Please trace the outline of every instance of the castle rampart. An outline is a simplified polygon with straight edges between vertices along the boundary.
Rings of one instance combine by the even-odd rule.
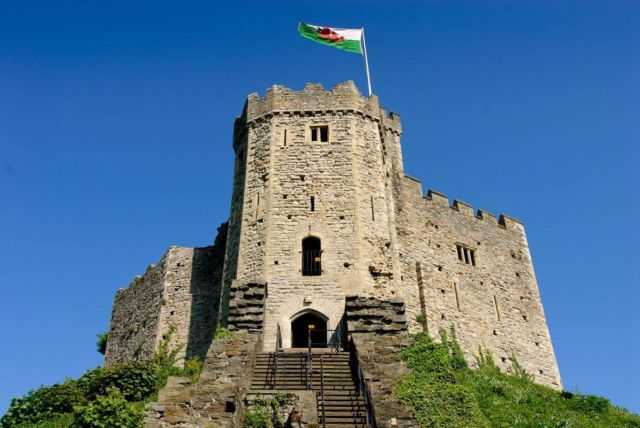
[[[501,215],[499,219],[486,211],[480,210],[476,214],[469,204],[456,200],[450,205],[447,196],[431,189],[423,198],[420,182],[405,175],[402,204],[398,214],[398,225],[403,253],[403,284],[409,295],[406,299],[408,319],[411,331],[417,328],[416,324],[421,324],[433,335],[454,325],[468,361],[473,362],[479,346],[486,347],[495,354],[498,365],[506,371],[512,366],[509,359],[514,353],[521,363],[535,378],[537,382],[557,388],[562,386],[540,298],[523,224],[509,216]]]

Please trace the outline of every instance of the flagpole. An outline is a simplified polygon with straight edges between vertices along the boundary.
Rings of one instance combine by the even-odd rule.
[[[364,52],[364,56],[366,72],[368,86],[369,96],[370,98],[372,95],[371,82],[370,77],[368,61],[365,36],[364,27],[362,29],[362,36]]]

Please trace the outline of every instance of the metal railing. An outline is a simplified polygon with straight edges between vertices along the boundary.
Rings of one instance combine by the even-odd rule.
[[[323,348],[330,349],[335,352],[339,352],[345,348],[345,340],[343,328],[333,329],[334,330],[324,329],[308,329],[308,352],[310,353],[312,348]]]
[[[322,427],[324,428],[326,427],[326,423],[325,406],[326,406],[324,398],[324,380],[323,359],[321,354],[320,359],[320,379],[321,383],[320,394],[320,400],[322,407],[322,412],[321,410],[322,416]]]
[[[364,375],[360,366],[360,360],[359,355],[352,338],[350,338],[349,343],[350,360],[352,367],[352,369],[355,373],[357,380],[359,393],[363,398],[365,403],[366,417],[366,422],[371,428],[376,428],[375,416],[371,400],[370,392],[365,380]]]

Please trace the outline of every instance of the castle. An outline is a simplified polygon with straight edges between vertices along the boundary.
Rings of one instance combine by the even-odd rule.
[[[376,96],[364,97],[352,82],[344,82],[327,91],[320,84],[309,84],[299,92],[277,85],[268,89],[263,97],[251,93],[234,125],[235,172],[229,221],[220,227],[214,245],[204,248],[171,247],[161,259],[116,294],[107,343],[106,364],[111,365],[137,358],[148,358],[171,328],[171,340],[185,345],[181,352],[185,357],[206,355],[218,327],[256,335],[259,351],[307,347],[310,340],[328,345],[339,335],[363,332],[384,337],[426,331],[436,338],[439,331],[454,326],[463,350],[471,365],[480,345],[492,351],[501,369],[508,370],[512,353],[538,383],[561,390],[561,381],[540,298],[523,224],[514,218],[479,210],[431,189],[424,196],[420,181],[404,173],[400,139],[402,131],[400,116],[382,109]]]

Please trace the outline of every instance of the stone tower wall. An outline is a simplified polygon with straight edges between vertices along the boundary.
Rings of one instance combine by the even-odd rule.
[[[278,328],[284,332],[286,343],[291,310],[315,309],[328,316],[324,307],[339,308],[338,313],[329,317],[329,328],[337,328],[344,308],[344,296],[351,294],[369,295],[387,300],[398,293],[400,270],[398,256],[392,244],[395,239],[393,199],[389,197],[389,182],[384,156],[380,129],[387,125],[399,129],[399,122],[380,109],[376,97],[364,98],[351,81],[326,91],[319,85],[309,85],[299,92],[274,85],[262,98],[254,94],[249,96],[243,115],[236,123],[236,136],[246,135],[246,162],[237,161],[238,175],[246,171],[242,199],[239,190],[234,191],[234,204],[242,202],[242,206],[232,206],[231,227],[239,228],[238,249],[227,248],[227,257],[237,251],[236,281],[243,283],[267,281],[268,285],[264,331],[265,349],[275,346]],[[322,240],[322,276],[302,276],[301,240],[310,234]],[[324,125],[329,127],[329,142],[311,141],[311,126]],[[242,156],[241,144],[235,143],[237,157]]]
[[[402,187],[402,204],[398,211],[398,232],[403,253],[402,260],[407,317],[411,331],[420,330],[419,322],[436,338],[440,330],[447,330],[453,325],[469,362],[474,363],[480,345],[492,351],[499,366],[507,372],[511,367],[509,357],[514,353],[519,361],[535,378],[536,382],[559,389],[562,385],[542,306],[523,224],[503,214],[499,219],[482,209],[474,214],[474,209],[464,202],[455,201],[450,206],[446,196],[432,190],[423,198],[420,182],[405,175]],[[474,250],[475,266],[459,260],[456,245],[463,245]]]

